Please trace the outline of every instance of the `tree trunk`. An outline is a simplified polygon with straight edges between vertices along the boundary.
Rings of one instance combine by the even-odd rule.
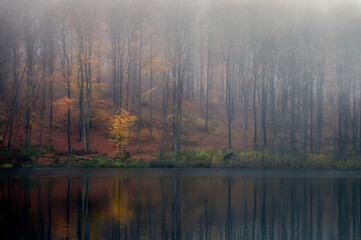
[[[18,111],[18,100],[19,82],[18,68],[19,66],[19,48],[17,47],[13,47],[13,93],[12,108],[11,110],[9,119],[10,123],[9,135],[8,140],[8,149],[10,152],[11,148],[12,137],[13,127],[13,120],[14,116]],[[5,131],[4,140],[5,138],[6,133]]]
[[[207,57],[207,63],[206,82],[206,112],[205,127],[206,133],[210,132],[208,130],[209,112],[209,100],[210,82],[210,76],[211,58],[211,28],[209,24],[208,44]]]
[[[177,140],[176,143],[176,151],[178,159],[180,155],[181,135],[181,129],[182,113],[182,109],[183,89],[183,83],[185,74],[184,64],[179,61],[178,66],[178,77],[177,96],[177,114],[176,120],[177,118],[176,126],[177,130],[176,131],[177,135],[176,133]]]
[[[314,91],[313,83],[314,81],[313,70],[311,70],[310,87],[310,150],[311,154],[313,151],[313,104],[314,106],[313,99],[313,89]]]
[[[113,93],[113,100],[114,110],[115,112],[118,108],[118,106],[117,99],[118,99],[117,94],[117,83],[116,85],[117,79],[117,51],[116,44],[115,35],[114,33],[111,35],[112,39],[112,75]]]
[[[150,117],[149,134],[150,140],[154,139],[153,138],[152,128],[153,126],[153,37],[151,27],[150,29],[150,66],[150,90],[151,88],[150,97]]]
[[[272,78],[270,80],[270,113],[271,131],[273,136],[271,137],[273,138],[272,140],[271,149],[274,150],[276,149],[276,139],[277,135],[276,124],[276,112],[275,93],[275,83],[274,76],[272,76]]]
[[[353,107],[352,122],[352,142],[353,150],[356,154],[357,152],[357,119],[358,115],[357,110],[357,106],[355,94],[356,84],[355,80],[352,80],[352,85],[353,83],[352,90],[352,103]]]
[[[291,146],[291,150],[293,154],[295,151],[295,144],[296,146],[295,139],[295,110],[296,86],[296,79],[292,79],[291,84],[291,140],[290,138]]]
[[[306,153],[307,147],[307,122],[308,116],[307,118],[308,108],[308,94],[309,88],[307,76],[308,78],[308,76],[306,72],[304,74],[304,79],[305,85],[303,95],[303,124],[302,122],[303,127],[302,128],[303,134],[302,138],[303,138],[302,142],[303,148],[303,152]],[[303,70],[306,71],[306,69]]]
[[[79,136],[79,140],[82,140],[83,142],[83,150],[86,154],[87,151],[86,146],[86,119],[84,115],[86,110],[85,111],[84,94],[84,66],[83,59],[84,55],[83,48],[82,44],[79,48],[79,58],[80,78],[80,100],[79,98],[80,112],[79,110],[80,115],[79,120],[80,120],[79,129],[80,127]]]
[[[143,39],[143,34],[142,27],[141,25],[140,34],[140,47],[139,51],[138,68],[138,77],[139,81],[138,84],[138,120],[137,139],[137,153],[139,153],[140,149],[140,139],[141,121],[141,89],[142,71],[142,57]]]
[[[233,113],[233,109],[232,82],[231,84],[232,79],[230,67],[230,60],[231,62],[230,55],[230,50],[229,48],[226,62],[226,106],[228,121],[228,148],[231,149],[232,147],[232,127]]]
[[[70,68],[70,64],[66,49],[65,41],[63,41],[63,51],[66,62],[67,73],[67,77],[66,81],[67,85],[67,96],[69,100],[71,99],[70,86],[70,81],[71,75]],[[67,122],[67,133],[68,147],[68,151],[70,155],[72,154],[71,137],[70,139],[71,131],[71,107],[72,106],[68,105]]]
[[[35,47],[35,40],[30,36],[26,36],[26,51],[27,65],[26,90],[25,88],[26,96],[26,102],[25,107],[26,105],[25,114],[25,131],[26,129],[25,138],[25,143],[26,159],[29,160],[29,150],[30,140],[31,130],[30,132],[31,127],[30,123],[31,103],[30,103],[32,96],[32,91],[33,85],[32,87],[33,81],[32,83],[33,77],[34,60],[35,56],[34,55],[36,50]]]
[[[84,118],[84,76],[83,72],[82,53],[82,45],[80,45],[78,51],[78,78],[80,77],[79,88],[79,132],[79,141],[82,141],[83,137],[82,136],[84,131],[85,125],[83,120]],[[85,146],[83,146],[83,150],[85,150]],[[80,72],[80,76],[79,75]]]
[[[41,82],[42,94],[42,103],[40,120],[40,124],[39,143],[39,150],[35,163],[37,164],[38,159],[40,156],[42,149],[42,141],[43,129],[43,125],[44,113],[46,109],[46,88],[45,84],[46,72],[46,59],[47,55],[46,48],[47,43],[44,43],[43,55],[42,72]]]
[[[204,94],[203,77],[203,64],[204,66],[203,59],[203,28],[201,29],[200,44],[200,111],[202,115],[203,113],[203,102]],[[207,126],[207,122],[205,128],[206,132],[208,132]],[[206,123],[208,119],[207,120],[207,115],[206,118]],[[208,68],[207,71],[208,73]]]
[[[92,58],[92,44],[91,42],[89,47],[85,48],[87,56],[87,62],[85,63],[86,77],[86,152],[90,152],[90,118],[91,113],[92,93],[92,81],[91,83],[92,75],[92,68],[91,64]]]
[[[256,103],[256,99],[257,81],[257,72],[256,74],[257,69],[254,69],[254,77],[253,82],[254,80],[253,91],[253,108],[254,126],[254,150],[257,150],[257,117]]]
[[[264,65],[263,63],[262,74],[262,91],[261,89],[262,105],[261,122],[263,134],[263,148],[267,147],[267,141],[266,126],[266,122],[267,106],[267,102],[266,77],[266,70]]]
[[[243,103],[242,109],[242,113],[243,117],[242,116],[243,122],[242,126],[243,128],[243,132],[242,130],[243,138],[243,150],[246,151],[248,150],[247,141],[248,122],[248,115],[249,97],[249,93],[250,87],[249,83],[245,81],[241,83],[241,91]]]
[[[165,86],[163,83],[163,127],[162,125],[163,130],[162,137],[161,149],[160,156],[162,162],[163,160],[164,150],[165,138],[166,134],[167,118],[167,110],[169,95],[169,89],[168,80],[165,80]],[[164,77],[165,79],[165,76]]]
[[[49,48],[50,53],[49,70],[50,79],[49,90],[49,97],[50,97],[49,101],[50,109],[49,128],[49,142],[52,142],[53,123],[53,75],[54,71],[53,60],[54,56],[52,43],[51,45],[50,43],[50,50]]]
[[[129,102],[130,86],[131,68],[132,61],[131,44],[131,39],[128,39],[128,58],[127,75],[126,93],[126,110],[129,111]]]
[[[361,98],[359,101],[359,154],[361,154]],[[360,84],[361,86],[361,83]]]
[[[323,72],[324,64],[324,60],[322,60],[321,65],[320,67],[319,65],[320,70],[320,74],[319,79],[317,91],[317,127],[316,146],[316,152],[319,154],[321,151],[322,131],[323,119],[322,111],[323,91],[324,74]]]

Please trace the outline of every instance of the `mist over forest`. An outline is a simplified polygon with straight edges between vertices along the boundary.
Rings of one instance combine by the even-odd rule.
[[[208,0],[49,0],[0,0],[0,130],[1,158],[21,158],[37,161],[47,155],[91,155],[102,154],[109,157],[162,159],[172,153],[179,156],[183,151],[193,151],[231,149],[244,152],[251,151],[281,155],[331,154],[342,159],[345,155],[360,156],[361,147],[361,1],[314,1],[258,0],[254,1]]]

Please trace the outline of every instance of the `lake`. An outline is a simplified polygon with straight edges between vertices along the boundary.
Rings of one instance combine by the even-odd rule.
[[[44,168],[42,169],[18,169],[0,170],[0,239],[7,239],[361,239],[361,200],[361,171],[271,170],[204,169],[62,169]]]

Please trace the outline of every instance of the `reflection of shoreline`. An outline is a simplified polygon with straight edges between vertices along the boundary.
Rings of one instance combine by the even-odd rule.
[[[119,178],[174,178],[172,177],[189,178],[216,177],[221,177],[225,178],[229,177],[238,178],[240,177],[265,178],[327,178],[331,179],[336,178],[354,178],[361,179],[361,170],[347,170],[327,169],[323,170],[303,169],[233,169],[225,168],[221,169],[215,168],[165,168],[132,168],[128,169],[110,168],[43,168],[29,169],[25,168],[15,169],[0,169],[0,176],[4,177],[19,178],[27,177],[32,178],[40,177],[45,178],[84,178],[88,177],[93,178],[101,178],[105,179],[114,177]]]
[[[97,176],[86,178],[80,176],[73,178],[39,178],[34,176],[27,178],[2,178],[0,185],[0,213],[1,235],[9,238],[13,236],[35,238],[48,237],[70,239],[102,238],[123,239],[137,239],[144,236],[149,236],[153,239],[171,238],[178,239],[192,238],[213,239],[234,239],[265,238],[273,235],[275,239],[303,239],[308,238],[321,239],[327,235],[341,238],[348,235],[351,230],[352,236],[360,236],[360,228],[356,221],[360,218],[359,204],[361,195],[361,179],[331,178],[259,178],[213,177],[187,178],[183,177],[163,178],[102,177]],[[19,226],[16,232],[14,226]]]

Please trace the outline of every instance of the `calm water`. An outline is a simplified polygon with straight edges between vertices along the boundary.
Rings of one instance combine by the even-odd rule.
[[[36,169],[34,170],[0,170],[0,239],[7,239],[361,239],[361,205],[361,172],[355,171],[283,171],[261,170],[228,170],[198,169],[188,170],[166,169],[134,169],[130,170],[108,169]]]

